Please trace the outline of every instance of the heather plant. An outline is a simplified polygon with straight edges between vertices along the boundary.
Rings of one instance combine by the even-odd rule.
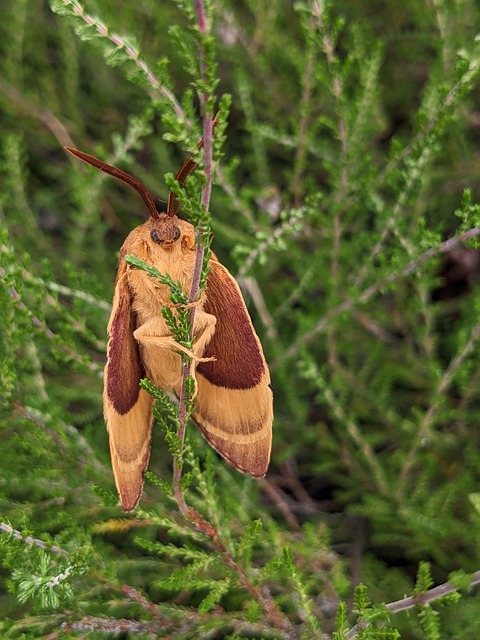
[[[52,0],[51,4],[5,0],[1,18],[0,137],[0,395],[0,630],[3,638],[239,638],[423,639],[477,637],[480,625],[475,586],[480,580],[479,317],[478,97],[480,10],[474,1],[385,3],[323,0],[261,3],[202,0],[172,3]],[[130,229],[144,221],[143,208],[133,192],[65,155],[63,146],[75,146],[135,175],[163,202],[173,188],[207,258],[211,247],[239,282],[270,365],[275,402],[274,441],[270,473],[260,482],[239,474],[215,454],[187,420],[193,388],[186,374],[184,395],[177,404],[146,379],[141,384],[156,399],[152,454],[142,501],[132,514],[122,514],[114,487],[102,410],[106,331],[119,248]],[[198,152],[199,167],[182,192],[172,177],[219,112],[211,157]],[[189,312],[171,316],[172,334],[189,346]],[[189,306],[167,274],[151,272],[171,288],[173,303]],[[207,259],[202,260],[198,287],[204,287]]]

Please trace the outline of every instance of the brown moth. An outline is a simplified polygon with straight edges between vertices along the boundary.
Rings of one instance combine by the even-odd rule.
[[[138,505],[143,485],[143,474],[149,462],[152,421],[152,397],[138,385],[141,379],[147,377],[158,387],[179,397],[182,377],[180,347],[171,334],[162,315],[162,306],[171,305],[169,288],[125,261],[124,256],[131,253],[181,283],[184,292],[188,295],[193,277],[196,249],[194,229],[191,224],[177,217],[179,203],[171,191],[166,212],[159,213],[147,188],[132,176],[81,151],[66,146],[70,153],[135,189],[147,208],[150,218],[128,235],[121,249],[108,332],[107,361],[104,380],[104,414],[109,438],[112,466],[123,511],[130,511]],[[212,252],[206,289],[196,304],[192,369],[197,385],[195,408],[192,418],[210,445],[237,469],[259,479],[266,474],[269,463],[272,437],[273,403],[268,367],[237,282]],[[196,164],[190,156],[175,176],[182,188]]]

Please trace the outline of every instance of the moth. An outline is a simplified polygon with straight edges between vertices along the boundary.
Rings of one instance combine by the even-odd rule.
[[[143,486],[143,475],[150,458],[152,422],[152,397],[139,386],[141,378],[147,378],[164,391],[180,396],[182,377],[181,349],[171,333],[162,314],[164,305],[170,305],[170,288],[124,261],[127,254],[133,254],[180,283],[185,294],[189,295],[194,269],[196,248],[195,233],[192,224],[178,217],[179,202],[171,191],[165,212],[159,212],[148,189],[136,178],[79,150],[65,147],[69,153],[126,184],[139,194],[150,216],[148,220],[130,232],[121,249],[108,328],[107,360],[104,378],[104,416],[108,433],[112,467],[123,511],[133,510],[139,502]],[[269,464],[272,438],[273,402],[269,372],[260,342],[253,326],[238,284],[229,272],[212,252],[206,287],[196,304],[193,329],[194,335],[192,368],[197,390],[192,418],[210,445],[238,470],[259,478],[265,476]],[[196,164],[190,155],[175,177],[183,189]]]

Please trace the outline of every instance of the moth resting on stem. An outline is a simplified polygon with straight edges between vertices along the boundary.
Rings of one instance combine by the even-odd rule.
[[[182,381],[181,350],[192,359],[191,372],[196,382],[195,407],[191,417],[211,446],[237,469],[258,478],[265,476],[269,464],[272,438],[273,404],[269,373],[260,342],[254,329],[238,284],[212,252],[210,259],[206,287],[196,304],[193,328],[194,340],[191,351],[179,345],[172,335],[162,312],[165,305],[170,306],[170,287],[125,261],[125,256],[131,254],[169,276],[188,296],[194,271],[196,246],[194,226],[178,217],[179,202],[171,191],[166,212],[159,213],[147,188],[134,177],[85,153],[66,146],[67,151],[87,163],[127,184],[139,194],[150,216],[147,221],[130,232],[121,248],[108,331],[107,360],[104,381],[104,414],[109,438],[112,466],[123,511],[130,511],[138,505],[143,485],[143,474],[149,462],[152,421],[152,397],[138,385],[146,377],[165,392],[173,392],[179,399]],[[196,164],[191,155],[175,176],[182,189]]]

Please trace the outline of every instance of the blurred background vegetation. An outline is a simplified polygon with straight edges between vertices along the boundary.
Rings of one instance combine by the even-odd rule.
[[[119,248],[128,231],[145,220],[144,209],[131,191],[67,157],[62,146],[72,145],[137,175],[162,202],[169,197],[163,174],[177,170],[202,132],[194,80],[198,75],[198,56],[191,3],[52,0],[2,0],[0,27],[0,324],[1,328],[0,603],[2,637],[320,638],[337,637],[474,638],[480,633],[480,605],[474,592],[388,619],[368,603],[392,602],[450,579],[464,587],[480,565],[480,378],[478,368],[480,255],[474,243],[479,228],[480,8],[475,0],[267,2],[212,0],[208,7],[218,95],[231,94],[227,136],[212,196],[213,250],[239,281],[270,364],[275,401],[274,443],[270,473],[260,484],[240,475],[215,456],[191,425],[189,463],[194,479],[186,499],[214,527],[214,536],[182,518],[170,496],[171,458],[159,428],[154,432],[150,479],[138,512],[124,517],[115,497],[102,412],[102,384],[106,331]],[[347,632],[360,618],[367,628]]]

